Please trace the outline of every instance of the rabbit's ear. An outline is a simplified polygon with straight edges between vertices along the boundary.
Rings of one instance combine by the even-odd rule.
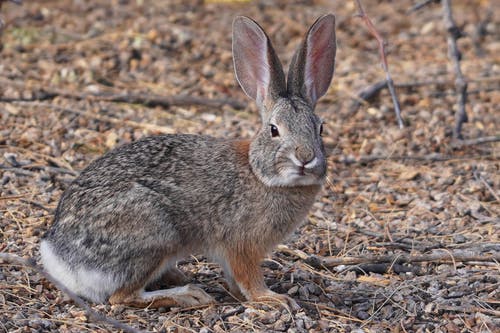
[[[233,37],[232,46],[234,66],[237,80],[244,91],[248,96],[255,100],[258,106],[263,110],[262,106],[271,102],[275,101],[277,97],[286,93],[286,89],[285,76],[280,62],[274,50],[268,37],[261,27],[254,21],[248,17],[240,16],[233,21]]]
[[[297,95],[303,98],[307,101],[314,107],[318,99],[325,94],[328,89],[333,76],[336,51],[335,15],[329,14],[319,18],[310,28],[301,45],[293,57],[288,75],[287,84],[288,92],[293,95]]]

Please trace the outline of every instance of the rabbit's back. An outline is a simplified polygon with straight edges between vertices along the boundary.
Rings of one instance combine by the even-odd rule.
[[[171,239],[171,243],[181,238],[184,243],[197,236],[198,230],[204,231],[203,221],[210,220],[214,208],[224,203],[234,200],[235,189],[241,185],[240,170],[227,142],[210,137],[190,135],[168,135],[147,138],[118,148],[91,163],[70,186],[63,195],[56,211],[54,226],[47,233],[46,238],[53,239],[60,235],[75,242],[84,237],[81,244],[93,249],[94,241],[106,245],[106,241],[97,241],[106,238],[114,239],[115,251],[120,252],[116,245],[128,246],[127,239],[135,243],[154,244],[158,240]],[[192,220],[199,220],[194,226]],[[100,249],[106,247],[94,245]],[[206,219],[200,220],[201,215]]]

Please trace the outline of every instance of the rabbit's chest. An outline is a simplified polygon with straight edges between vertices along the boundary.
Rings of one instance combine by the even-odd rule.
[[[318,186],[314,188],[304,188],[303,191],[290,191],[286,193],[280,194],[275,193],[271,196],[265,196],[260,198],[260,202],[254,206],[251,216],[247,216],[249,219],[246,224],[249,230],[256,238],[260,238],[265,242],[269,242],[273,243],[281,241],[284,237],[292,232],[299,224],[303,222],[315,199],[317,193],[320,187]]]

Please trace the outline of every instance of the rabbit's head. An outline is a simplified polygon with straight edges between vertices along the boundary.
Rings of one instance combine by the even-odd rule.
[[[322,184],[326,173],[326,157],[321,137],[322,131],[322,121],[314,112],[317,100],[326,93],[333,75],[336,49],[335,30],[335,17],[330,14],[321,17],[312,25],[294,56],[286,80],[281,64],[266,33],[256,22],[246,17],[237,17],[233,24],[233,58],[237,80],[246,94],[257,102],[263,125],[250,145],[249,159],[253,170],[262,182],[269,186],[293,186]]]

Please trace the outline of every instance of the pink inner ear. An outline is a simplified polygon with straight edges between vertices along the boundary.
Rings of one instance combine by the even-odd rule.
[[[237,33],[233,52],[235,57],[236,73],[239,82],[245,92],[259,103],[265,98],[270,78],[270,70],[267,58],[267,40],[264,34],[249,24],[244,24]]]
[[[305,74],[304,82],[311,100],[315,103],[321,96],[325,94],[330,84],[333,73],[335,50],[334,25],[330,24],[331,20],[324,22],[320,22],[311,30],[307,40],[307,52],[304,76]]]

